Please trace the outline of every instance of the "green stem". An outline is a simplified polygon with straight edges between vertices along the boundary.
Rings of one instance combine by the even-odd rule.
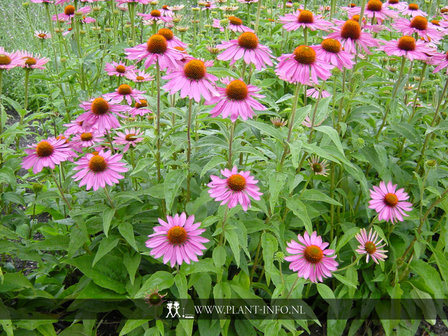
[[[262,0],[259,0],[258,3],[256,18],[255,27],[256,28],[254,30],[256,35],[258,32],[259,25],[261,12],[261,8]]]
[[[221,226],[222,231],[220,237],[219,241],[219,245],[223,245],[225,243],[224,232],[225,223],[227,219],[228,212],[228,208],[229,207],[225,206],[225,211]]]
[[[437,121],[441,105],[448,88],[448,80],[447,78],[444,88],[437,104],[436,110],[435,110],[434,114],[433,119],[430,125],[432,127],[434,127]],[[428,144],[429,140],[433,133],[429,132],[425,137],[424,143],[422,147],[420,157],[415,171],[418,172],[419,169],[423,160],[426,148]]]
[[[286,299],[288,299],[292,293],[292,292],[294,289],[299,279],[299,277],[297,277],[297,278],[293,284],[290,290],[285,298]],[[310,284],[309,286],[311,286]]]
[[[157,176],[157,180],[159,183],[161,179],[161,175],[160,148],[160,96],[160,66],[158,60],[156,62],[156,76],[157,96],[157,100],[156,121],[156,138],[157,136],[156,145],[157,150],[156,153],[156,160]]]
[[[189,202],[190,198],[190,188],[191,178],[190,171],[191,151],[191,130],[192,110],[192,99],[189,99],[188,113],[187,126],[187,183],[186,198],[186,202]]]
[[[24,87],[24,107],[25,111],[27,111],[28,105],[29,85],[29,76],[31,69],[25,68],[25,72]],[[23,117],[21,114],[20,122],[22,125],[23,121]]]
[[[397,80],[394,86],[392,94],[391,99],[386,108],[381,125],[379,128],[375,137],[376,142],[377,141],[379,136],[381,133],[381,131],[385,125],[388,114],[390,110],[390,108],[395,99],[398,89],[398,87],[401,81],[403,75],[406,58],[402,56],[402,60],[399,75]]]
[[[51,175],[58,189],[63,200],[67,206],[70,211],[71,209],[71,205],[66,198],[62,189],[61,184],[60,186],[55,175],[52,169],[50,169],[51,173]]]
[[[234,134],[236,121],[234,123],[233,121],[230,127],[229,145],[228,156],[228,168],[231,169],[232,167],[232,147]]]
[[[109,193],[108,188],[106,185],[104,189],[103,187],[107,200],[108,199],[109,202],[111,207],[114,208],[115,208],[115,204],[112,199]]]
[[[250,283],[254,282],[253,281],[253,278],[255,273],[257,264],[258,264],[259,256],[261,249],[261,244],[262,240],[261,238],[262,234],[261,233],[259,240],[259,242],[257,247],[256,254],[254,260],[254,261],[250,275]]]
[[[280,166],[282,166],[285,158],[288,153],[289,149],[288,145],[291,139],[292,131],[294,125],[295,119],[295,115],[297,107],[299,95],[301,84],[297,82],[294,95],[293,100],[290,117],[288,123],[288,130],[287,141],[285,144],[285,146],[282,157],[281,156]]]

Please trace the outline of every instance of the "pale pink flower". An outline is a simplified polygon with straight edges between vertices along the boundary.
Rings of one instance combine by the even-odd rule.
[[[327,38],[322,41],[320,45],[316,46],[315,45],[316,57],[336,67],[341,70],[345,69],[350,69],[353,67],[354,61],[353,62],[354,55],[343,50],[341,43],[337,39]]]
[[[413,17],[418,16],[427,16],[427,13],[419,9],[419,5],[415,3],[409,3],[407,7],[400,11],[402,15],[408,15]]]
[[[124,77],[128,75],[129,73],[135,69],[135,66],[129,65],[131,66],[127,66],[125,63],[121,62],[114,62],[110,63],[106,63],[104,71],[105,70],[109,76],[113,76]]]
[[[224,42],[216,46],[216,48],[225,50],[217,57],[220,60],[229,61],[232,66],[238,59],[244,59],[245,64],[254,64],[257,70],[259,70],[273,65],[271,60],[272,54],[271,50],[267,46],[260,44],[258,38],[254,33],[249,32],[245,32],[240,35],[238,39],[227,41],[229,42]]]
[[[123,101],[124,100],[129,104],[127,105],[131,105],[133,99],[136,101],[144,98],[143,93],[144,95],[145,91],[141,91],[133,88],[130,86],[126,84],[121,84],[117,89],[116,91],[106,94],[102,96],[107,99],[112,103],[119,103]]]
[[[177,38],[171,30],[167,28],[161,28],[158,32],[157,34],[164,36],[167,41],[168,47],[174,48],[179,47],[184,49],[188,46],[187,45]]]
[[[355,237],[360,244],[356,252],[360,254],[366,254],[366,262],[369,263],[369,257],[371,257],[374,262],[378,264],[379,261],[383,261],[388,257],[386,256],[387,250],[382,249],[386,244],[379,245],[384,241],[381,239],[379,239],[377,232],[370,229],[369,234],[367,234],[366,229],[363,228]]]
[[[233,208],[240,203],[244,211],[247,211],[251,204],[249,196],[256,200],[260,200],[261,192],[259,192],[259,187],[257,186],[258,180],[256,180],[250,175],[250,171],[240,171],[240,173],[235,165],[232,170],[227,169],[221,170],[221,174],[226,178],[222,179],[217,176],[211,175],[212,181],[208,184],[210,196],[223,205],[227,204],[229,208]]]
[[[127,152],[130,147],[130,146],[135,147],[137,143],[141,142],[145,139],[143,138],[138,136],[143,134],[141,132],[139,129],[130,128],[132,129],[126,129],[124,133],[122,132],[117,132],[115,138],[114,136],[115,143],[121,145],[125,145],[123,149],[123,153]]]
[[[158,62],[160,66],[161,70],[170,69],[177,69],[178,65],[177,61],[183,58],[181,53],[173,48],[169,47],[166,38],[162,35],[158,34],[154,34],[149,38],[147,42],[136,46],[132,48],[125,49],[128,59],[132,60],[136,60],[140,61],[145,60],[144,66],[149,69],[149,66]]]
[[[93,130],[89,132],[85,132],[77,134],[72,138],[71,145],[72,148],[77,151],[80,152],[85,148],[92,147],[99,143],[104,141],[104,140],[101,133]]]
[[[412,203],[405,201],[410,198],[403,188],[396,190],[397,185],[393,185],[391,181],[386,185],[384,181],[382,181],[379,186],[373,186],[373,190],[370,190],[371,199],[369,202],[369,208],[375,210],[378,214],[378,219],[389,221],[393,223],[396,221],[403,221],[403,216],[408,216],[405,211],[412,211]]]
[[[21,53],[16,51],[17,52],[10,53],[6,52],[3,47],[0,47],[0,70],[8,70],[18,66],[21,61]]]
[[[172,21],[173,19],[172,17],[164,16],[162,16],[162,14],[160,10],[154,9],[149,14],[141,13],[137,13],[138,16],[140,16],[146,21],[145,24],[156,24],[160,22],[166,23]]]
[[[143,116],[149,113],[152,113],[151,109],[148,107],[147,102],[145,99],[142,99],[140,100],[134,104],[134,107],[129,110],[129,114],[133,117],[134,117],[138,116],[136,115]]]
[[[323,176],[327,176],[328,175],[327,166],[327,160],[323,159],[325,160],[320,161],[319,157],[315,156],[317,155],[312,155],[308,160],[310,167],[314,174]]]
[[[384,4],[383,4],[381,0],[369,0],[365,7],[364,15],[369,19],[376,18],[380,23],[386,19],[391,18],[395,19],[398,15],[395,11],[390,9]],[[350,17],[356,15],[360,15],[361,11],[361,7],[354,7],[349,9],[348,13]]]
[[[173,71],[162,78],[169,81],[162,88],[172,94],[180,91],[180,97],[183,98],[187,97],[199,102],[203,96],[206,101],[210,100],[213,96],[217,96],[218,94],[214,85],[217,79],[217,77],[207,72],[207,67],[212,66],[214,62],[210,61],[204,62],[200,60],[194,59],[184,65],[183,69]]]
[[[34,33],[34,36],[42,40],[48,39],[51,38],[51,34],[43,31],[37,31],[37,29]]]
[[[330,245],[326,242],[323,242],[321,237],[314,231],[310,236],[306,231],[302,237],[299,233],[298,237],[298,241],[292,240],[287,243],[286,251],[292,255],[290,256],[286,256],[284,260],[291,262],[289,268],[295,272],[298,272],[298,276],[305,279],[309,279],[312,283],[322,282],[324,278],[333,276],[330,274],[337,270],[338,264],[334,250],[326,248]]]
[[[257,93],[261,90],[255,86],[244,83],[241,79],[232,80],[225,78],[221,81],[227,86],[224,88],[217,88],[219,95],[206,102],[206,105],[217,104],[210,112],[212,117],[216,117],[220,115],[224,118],[229,117],[233,123],[240,117],[244,120],[252,119],[254,115],[254,109],[261,111],[266,110],[266,107],[253,98],[263,98],[264,96]]]
[[[330,70],[334,67],[316,56],[315,46],[307,46],[303,45],[296,48],[292,54],[284,54],[279,57],[279,62],[276,68],[276,73],[279,77],[281,79],[291,83],[299,83],[307,85],[312,85],[311,83],[318,84],[318,79],[327,80],[331,75]]]
[[[121,154],[113,154],[109,151],[101,150],[98,154],[94,153],[89,153],[79,159],[76,163],[77,166],[72,169],[79,172],[72,176],[75,181],[80,181],[79,187],[86,185],[87,190],[93,188],[94,192],[100,188],[105,188],[106,184],[112,186],[125,177],[119,173],[124,173],[128,171],[124,162],[121,162],[122,156]]]
[[[443,69],[447,69],[446,73],[448,74],[448,52],[444,53],[437,53],[431,57],[431,64],[436,65],[438,66],[434,69],[434,73],[436,73]]]
[[[306,94],[309,97],[311,97],[315,99],[322,98],[330,97],[331,95],[328,91],[324,90],[320,90],[313,87],[314,88],[307,89]],[[307,119],[308,118],[310,117],[306,117],[304,122],[301,124],[304,124]],[[319,124],[314,125],[317,126],[319,126]],[[309,125],[308,127],[310,127]]]
[[[151,250],[150,255],[157,259],[163,256],[163,264],[170,262],[171,266],[180,265],[185,262],[190,265],[191,261],[198,262],[197,256],[203,255],[203,251],[207,248],[202,244],[210,241],[200,235],[206,230],[200,228],[201,222],[194,223],[195,218],[194,215],[187,217],[185,213],[181,213],[180,217],[177,213],[174,217],[168,216],[166,222],[159,218],[160,226],[153,227],[155,233],[147,236],[151,239],[146,240],[146,246]]]
[[[76,120],[78,122],[83,122],[82,126],[87,130],[90,130],[90,128],[96,128],[99,132],[103,132],[111,129],[120,127],[120,124],[116,116],[125,117],[119,113],[129,111],[129,106],[113,104],[102,97],[97,98],[89,100],[91,101],[81,103],[80,107],[84,109],[86,112],[80,115]]]
[[[54,169],[56,165],[67,160],[72,157],[73,153],[70,147],[66,141],[66,139],[57,139],[52,137],[33,145],[29,149],[25,149],[25,151],[28,155],[22,160],[22,168],[26,169],[33,168],[33,173],[36,174],[40,172],[45,167],[49,167],[50,169]]]
[[[425,17],[421,16],[416,16],[409,20],[402,18],[397,19],[392,25],[404,35],[412,36],[416,34],[421,37],[422,37],[427,41],[439,42],[445,35],[433,26]]]
[[[356,53],[356,45],[363,49],[367,54],[370,54],[368,47],[379,47],[379,42],[368,33],[360,31],[362,30],[358,22],[353,20],[347,20],[343,25],[335,28],[335,32],[328,35],[327,38],[332,38],[340,41],[342,45],[344,50],[349,53]]]
[[[40,57],[40,55],[33,55],[33,54],[26,51],[19,51],[18,54],[19,59],[18,66],[19,66],[26,69],[45,69],[45,64],[49,62],[49,59],[44,57]]]
[[[285,15],[280,17],[280,21],[283,25],[283,28],[289,31],[294,31],[300,28],[307,28],[311,30],[311,31],[320,30],[328,31],[333,24],[325,20],[319,15],[314,15],[311,11],[305,10],[299,10],[293,13]]]
[[[130,71],[125,74],[126,78],[134,82],[139,83],[150,81],[151,81],[155,78],[153,76],[140,70],[137,71],[133,70],[131,71]]]
[[[88,6],[87,6],[77,9],[72,5],[69,5],[64,8],[64,12],[53,15],[52,20],[55,21],[67,21],[71,22],[76,13],[84,14],[88,14],[91,10],[92,9]]]
[[[424,60],[428,59],[430,55],[435,51],[428,47],[424,42],[420,40],[416,41],[412,36],[402,36],[400,39],[387,41],[381,48],[387,55],[400,56],[406,57],[410,60]]]

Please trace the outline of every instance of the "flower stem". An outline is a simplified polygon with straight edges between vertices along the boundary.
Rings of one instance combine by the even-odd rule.
[[[288,299],[292,293],[292,292],[294,289],[299,279],[299,277],[297,277],[297,278],[293,284],[290,290],[285,298],[286,299]],[[311,286],[311,285],[312,284],[308,285]]]
[[[386,108],[382,122],[380,127],[379,128],[375,137],[376,142],[386,122],[387,117],[390,110],[390,108],[396,96],[398,89],[398,87],[401,81],[403,75],[406,58],[402,56],[402,60],[399,75],[393,89],[391,99],[389,103]]]
[[[190,171],[191,151],[191,129],[192,109],[192,99],[189,99],[188,113],[187,126],[187,183],[186,198],[186,202],[189,202],[190,198],[190,188],[191,178]]]
[[[431,123],[430,126],[433,127],[435,126],[437,121],[441,105],[447,91],[448,87],[448,79],[447,79],[443,90],[440,97]],[[422,147],[420,157],[417,164],[415,171],[418,172],[423,160],[426,148],[428,144],[430,137],[434,134],[430,132],[425,136],[425,138],[424,143]]]
[[[232,123],[230,127],[229,145],[228,156],[228,167],[229,169],[232,168],[232,148],[234,133],[236,122],[237,121],[233,122]]]
[[[288,153],[288,145],[291,139],[292,130],[294,125],[295,117],[298,101],[301,84],[297,82],[294,95],[293,100],[290,117],[288,123],[288,129],[287,142],[286,142],[283,154],[281,158],[280,165],[284,165],[283,164],[285,158]]]
[[[160,67],[158,59],[156,62],[156,74],[157,96],[157,100],[156,121],[156,138],[157,136],[156,145],[157,150],[156,153],[156,159],[157,177],[157,181],[160,182],[161,178],[161,170],[160,165],[161,167],[160,158]]]
[[[106,186],[103,188],[105,193],[106,197],[108,200],[112,208],[115,208],[115,205],[109,193],[107,186]]]
[[[261,12],[262,0],[259,0],[258,3],[256,18],[255,27],[256,28],[254,30],[256,35],[258,32],[259,25]]]
[[[255,273],[257,264],[258,264],[259,256],[261,248],[261,246],[262,238],[261,240],[262,235],[261,233],[259,240],[259,242],[258,244],[254,261],[250,275],[250,283],[254,282],[253,281],[253,278]]]
[[[50,169],[51,173],[51,175],[58,189],[63,200],[66,204],[69,210],[71,210],[71,206],[67,199],[66,198],[62,189],[61,184],[60,186],[55,175],[52,169]]]
[[[29,87],[29,76],[31,69],[25,68],[25,72],[24,87],[24,104],[25,114],[28,107],[28,103]],[[21,115],[20,122],[22,125],[23,121],[23,115]]]
[[[224,235],[224,231],[225,223],[227,219],[228,211],[228,207],[226,206],[224,215],[221,226],[222,230],[219,241],[219,245],[223,245],[225,241]]]

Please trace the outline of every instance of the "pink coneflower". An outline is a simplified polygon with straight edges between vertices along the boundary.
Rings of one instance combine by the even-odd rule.
[[[151,81],[155,78],[153,76],[140,70],[139,69],[137,73],[135,70],[127,72],[126,74],[126,78],[134,82],[139,83],[150,81]]]
[[[250,28],[248,27],[243,25],[243,21],[239,18],[234,16],[229,16],[228,19],[228,24],[227,28],[232,31],[237,32],[243,33],[244,32],[255,32]],[[224,31],[224,28],[221,27],[221,23],[220,20],[214,19],[213,22],[213,26],[214,28],[218,28],[220,31]]]
[[[209,192],[210,196],[223,205],[227,204],[228,208],[232,208],[240,204],[245,212],[251,205],[249,196],[256,200],[260,200],[261,192],[259,192],[259,187],[257,186],[258,180],[256,180],[250,175],[250,171],[240,171],[240,173],[235,165],[232,170],[227,169],[221,170],[221,174],[227,178],[222,179],[217,176],[211,175],[212,180],[208,185],[210,188]]]
[[[332,38],[340,41],[345,51],[351,53],[356,53],[356,45],[359,45],[366,53],[370,54],[368,47],[377,47],[379,44],[377,40],[372,37],[369,33],[362,32],[358,21],[352,20],[347,20],[341,27],[337,27],[335,32],[328,35],[327,38]]]
[[[160,11],[163,17],[164,16],[168,17],[172,17],[174,16],[174,12],[170,9],[168,5],[163,5]]]
[[[167,28],[163,28],[159,30],[157,34],[164,36],[167,41],[168,47],[174,48],[177,47],[185,48],[188,46],[187,45],[177,38],[171,30]]]
[[[299,83],[309,85],[311,85],[311,82],[318,84],[318,78],[325,80],[332,76],[330,71],[333,67],[332,65],[325,62],[316,56],[315,46],[308,46],[302,45],[297,47],[292,54],[284,54],[279,57],[279,62],[276,68],[276,72],[280,79],[284,80],[291,83]]]
[[[207,2],[199,3],[198,4],[203,7],[202,10],[203,11],[205,11],[217,8],[217,7],[214,3],[210,1],[205,1]]]
[[[113,104],[102,97],[98,97],[87,102],[80,103],[80,107],[84,109],[86,112],[80,115],[76,120],[78,122],[83,122],[82,126],[87,130],[92,127],[95,127],[99,132],[103,132],[110,129],[120,127],[120,124],[118,120],[115,115],[123,117],[119,112],[124,112],[129,110],[128,106]]]
[[[264,68],[268,65],[273,66],[271,59],[272,55],[270,48],[259,43],[258,37],[253,32],[244,32],[237,39],[222,43],[216,46],[219,49],[226,49],[216,58],[226,61],[231,60],[231,66],[239,59],[243,58],[245,63],[248,64],[253,63],[258,71]]]
[[[168,9],[175,12],[178,11],[182,10],[184,7],[184,5],[177,5],[173,6],[168,6]]]
[[[257,93],[261,90],[255,86],[246,84],[240,79],[230,81],[227,77],[221,81],[227,86],[224,88],[217,88],[220,97],[213,97],[210,101],[206,101],[206,105],[217,104],[210,112],[212,117],[216,117],[220,115],[224,118],[229,117],[233,123],[240,117],[244,120],[252,119],[254,115],[254,109],[261,111],[266,110],[266,107],[253,98],[263,98],[264,96]]]
[[[407,6],[408,7],[401,10],[401,14],[404,15],[409,15],[413,17],[418,16],[427,16],[427,13],[419,9],[419,5],[414,3],[412,3]]]
[[[88,14],[90,12],[91,8],[87,6],[77,9],[72,5],[69,5],[64,8],[64,12],[53,15],[52,20],[55,21],[67,21],[71,22],[74,17],[76,13],[84,14]]]
[[[154,64],[158,61],[161,69],[163,70],[168,68],[172,69],[176,69],[178,66],[177,61],[181,59],[182,57],[181,53],[174,49],[169,47],[166,38],[162,35],[158,34],[154,34],[149,38],[147,42],[136,46],[132,48],[125,49],[128,59],[133,60],[139,60],[137,61],[145,60],[144,66],[148,69],[150,65]]]
[[[19,61],[18,66],[19,66],[26,69],[45,69],[44,65],[49,62],[49,59],[44,57],[42,59],[39,54],[37,56],[30,53],[26,51],[22,51],[18,52]]]
[[[25,149],[25,151],[28,155],[23,159],[22,164],[22,168],[27,169],[33,167],[33,173],[36,174],[40,172],[44,167],[48,167],[54,169],[56,164],[57,165],[62,162],[67,160],[72,157],[73,153],[69,145],[67,144],[66,139],[57,139],[53,137],[43,140],[36,144],[32,145],[29,149]]]
[[[408,6],[407,2],[400,2],[400,0],[389,0],[384,4],[391,8],[396,10],[401,11],[405,10]]]
[[[136,89],[134,89],[130,86],[126,84],[121,84],[117,89],[116,91],[104,95],[103,94],[104,98],[109,99],[111,103],[119,103],[123,101],[124,99],[130,106],[132,103],[132,99],[137,100],[143,99],[144,98],[143,93],[144,95],[145,91],[141,91]]]
[[[62,126],[67,127],[66,132],[65,130],[64,135],[68,137],[69,136],[75,134],[79,134],[88,131],[89,129],[94,131],[96,128],[91,127],[87,128],[87,129],[83,127],[83,122],[81,121],[72,120],[69,124],[65,124]]]
[[[369,208],[375,210],[378,214],[378,219],[389,221],[393,223],[397,220],[399,221],[403,221],[403,216],[409,216],[404,211],[412,211],[412,204],[406,201],[409,197],[403,188],[396,190],[397,185],[393,185],[391,181],[386,185],[383,180],[379,186],[373,186],[373,190],[370,190],[371,199],[369,202]]]
[[[95,131],[90,131],[92,132],[83,132],[74,136],[71,142],[71,144],[72,148],[73,148],[79,152],[83,150],[83,148],[85,148],[92,147],[101,142],[104,140],[101,136],[101,134]]]
[[[137,13],[137,15],[143,17],[143,18],[146,22],[144,23],[149,24],[156,24],[160,22],[167,23],[165,22],[169,22],[173,20],[172,17],[164,16],[161,15],[163,14],[159,11],[161,10],[153,9],[149,14],[141,13]]]
[[[319,46],[315,46],[316,57],[336,67],[342,71],[344,69],[342,68],[351,69],[354,63],[353,61],[354,55],[343,50],[341,44],[337,39],[328,38],[323,40]]]
[[[331,272],[337,271],[338,262],[334,259],[337,257],[334,250],[326,249],[329,244],[326,242],[322,242],[322,238],[314,231],[311,236],[306,231],[302,237],[299,233],[298,237],[298,241],[292,240],[287,243],[286,251],[293,255],[285,257],[285,260],[291,262],[289,268],[295,272],[297,271],[299,277],[310,280],[312,282],[322,282],[324,278],[331,277]]]
[[[110,151],[101,150],[99,153],[89,153],[87,154],[76,162],[77,166],[72,169],[78,172],[73,177],[75,181],[80,181],[79,187],[86,185],[86,190],[89,190],[93,187],[94,192],[100,188],[105,188],[106,184],[112,186],[117,183],[119,183],[119,179],[125,178],[119,173],[124,173],[129,170],[125,167],[125,163],[120,161],[122,158],[122,154],[116,154],[112,155]]]
[[[330,97],[331,95],[328,91],[324,90],[320,90],[313,87],[314,88],[307,89],[306,94],[309,97],[311,97],[315,99],[322,98]],[[317,123],[315,126],[319,126]],[[308,118],[309,120],[309,117],[305,117]],[[304,123],[305,122],[301,123],[304,124]],[[305,120],[307,120],[306,118]]]
[[[444,53],[437,53],[432,56],[431,60],[431,64],[436,65],[437,65],[433,72],[436,73],[445,68],[447,68],[447,75],[448,73],[448,52]]]
[[[48,39],[51,38],[51,34],[46,32],[40,31],[35,31],[34,36],[42,40]]]
[[[387,251],[382,249],[387,243],[380,245],[383,240],[382,239],[378,240],[379,238],[377,232],[370,230],[368,235],[364,227],[355,237],[360,244],[356,252],[360,254],[366,254],[366,262],[369,263],[369,257],[371,257],[374,262],[378,264],[378,261],[384,261],[387,257],[386,255]]]
[[[116,0],[117,3],[121,5],[128,3],[139,3],[145,5],[149,4],[152,1],[150,0]]]
[[[412,36],[416,34],[421,37],[428,41],[432,41],[437,42],[443,38],[444,34],[440,32],[430,23],[428,21],[425,17],[421,16],[415,16],[410,21],[406,19],[401,18],[396,20],[393,26],[403,34],[405,35]]]
[[[160,225],[153,228],[155,232],[147,237],[151,238],[146,241],[146,246],[151,250],[150,254],[155,258],[159,258],[163,256],[163,264],[170,262],[173,268],[176,264],[180,265],[185,261],[188,265],[192,261],[198,262],[197,256],[203,255],[203,251],[207,248],[202,244],[210,241],[200,235],[206,230],[200,228],[201,222],[194,223],[195,218],[194,215],[187,217],[185,213],[181,213],[180,217],[177,213],[174,217],[167,216],[167,223],[159,218]]]
[[[53,1],[49,0],[31,0],[32,3],[53,3]]]
[[[237,0],[238,2],[247,4],[258,3],[258,0]]]
[[[396,18],[398,13],[388,8],[383,4],[381,0],[369,0],[365,8],[364,15],[369,18],[376,18],[380,22],[386,19],[391,18]],[[350,16],[356,15],[360,15],[361,11],[361,7],[352,7],[348,12]]]
[[[180,97],[183,98],[188,97],[198,102],[200,101],[201,97],[204,97],[206,101],[211,100],[213,96],[217,96],[218,94],[214,86],[217,77],[208,73],[206,68],[213,65],[212,61],[204,62],[200,60],[194,59],[184,65],[183,69],[175,70],[162,78],[169,81],[162,87],[171,94],[174,94],[180,91]]]
[[[318,30],[322,30],[327,31],[333,24],[323,19],[320,15],[313,15],[312,11],[304,10],[299,10],[293,13],[285,15],[280,17],[280,21],[283,25],[283,28],[289,31],[294,31],[300,28],[307,28],[313,31]]]
[[[135,66],[127,66],[125,63],[121,62],[114,62],[110,63],[106,63],[104,71],[105,70],[109,76],[113,76],[124,77],[129,74],[129,73],[135,69]]]
[[[0,47],[0,70],[8,70],[18,66],[21,60],[20,56],[20,52],[7,53],[3,48],[4,47]]]
[[[96,19],[92,18],[93,17],[83,16],[80,21],[80,23],[85,24],[93,23],[96,22]]]
[[[151,109],[149,108],[146,100],[144,99],[142,99],[140,100],[134,104],[134,107],[129,110],[129,114],[133,117],[138,116],[136,115],[143,116],[149,113],[152,113]]]
[[[145,139],[137,136],[142,135],[141,130],[132,128],[130,129],[126,129],[124,133],[122,132],[117,132],[117,136],[115,138],[114,136],[115,143],[121,145],[126,145],[123,149],[123,153],[127,152],[130,146],[135,147],[137,143],[141,142]]]
[[[420,40],[416,41],[412,36],[402,36],[400,39],[387,41],[381,48],[387,55],[402,56],[407,58],[412,61],[413,60],[425,60],[429,57],[427,56],[435,52],[427,46],[424,42]]]
[[[308,160],[308,162],[312,171],[317,175],[327,176],[328,175],[327,168],[327,160],[323,159],[325,160],[320,161],[318,157],[316,155],[312,155]]]

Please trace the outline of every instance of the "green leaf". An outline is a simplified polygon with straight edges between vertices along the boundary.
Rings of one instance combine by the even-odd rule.
[[[227,254],[225,248],[222,246],[216,246],[218,247],[214,248],[212,255],[213,261],[215,265],[217,268],[222,267],[225,263]]]
[[[125,324],[121,330],[119,334],[119,336],[122,336],[127,334],[139,327],[148,322],[150,320],[127,320]]]
[[[280,191],[285,189],[285,183],[287,176],[286,174],[282,173],[275,173],[269,180],[269,191],[270,195],[269,199],[271,212],[273,213],[274,211],[275,206],[277,205]]]
[[[350,287],[357,288],[357,283],[352,282],[352,281],[345,277],[337,273],[333,273],[334,277],[344,284]]]
[[[359,233],[360,231],[361,230],[357,227],[353,227],[349,229],[348,229],[341,238],[338,242],[337,246],[335,250],[336,253],[351,240],[355,237],[355,235]]]
[[[344,154],[344,152],[343,147],[338,134],[336,130],[333,128],[329,126],[319,126],[315,128],[318,131],[323,133],[327,135],[336,146],[336,147],[343,156]]]
[[[225,232],[225,237],[227,241],[228,241],[235,258],[235,261],[238,268],[240,265],[240,253],[241,251],[237,232],[235,230],[231,229],[227,229]]]
[[[108,233],[111,223],[112,220],[115,214],[115,208],[110,208],[108,207],[104,209],[103,214],[103,230],[106,236],[107,237],[108,237]]]
[[[294,215],[298,217],[302,222],[309,234],[313,233],[311,219],[309,218],[305,204],[298,199],[299,195],[295,195],[292,197],[287,199],[286,205],[292,212],[293,210]]]
[[[306,189],[302,194],[300,198],[304,200],[313,201],[324,202],[335,205],[339,206],[343,205],[331,198],[322,192],[316,189]]]
[[[178,290],[179,294],[180,297],[177,299],[184,299],[188,298],[188,289],[187,280],[184,274],[178,272],[174,278],[174,283],[175,283]]]
[[[272,126],[262,122],[260,122],[253,120],[246,120],[245,123],[260,130],[262,132],[266,134],[271,136],[276,139],[280,142],[283,143],[284,138],[282,132]]]
[[[327,299],[335,299],[335,296],[332,290],[326,285],[322,283],[317,283],[317,289],[321,297],[326,300]]]
[[[158,271],[153,274],[145,281],[140,289],[135,296],[137,298],[143,297],[152,290],[157,289],[160,291],[171,287],[174,283],[174,278],[172,274],[168,272],[164,271]]]
[[[205,164],[200,174],[200,178],[202,178],[208,171],[217,166],[225,164],[225,162],[226,162],[224,158],[220,156],[214,156]]]
[[[273,261],[274,259],[274,255],[278,250],[278,242],[276,238],[270,233],[264,232],[261,238],[261,245],[263,250],[263,254],[264,266],[267,284],[269,287],[271,276],[273,275],[277,275],[278,271],[274,265]]]
[[[164,190],[166,205],[168,212],[170,212],[175,198],[177,196],[179,189],[183,182],[186,177],[185,171],[181,170],[173,170],[168,173],[165,178],[164,186]]]
[[[137,270],[140,264],[141,259],[141,255],[137,253],[131,256],[130,253],[125,253],[123,256],[123,262],[128,272],[132,286],[134,284],[135,276]]]
[[[125,238],[125,239],[134,250],[138,252],[138,248],[135,241],[134,232],[132,224],[128,222],[123,222],[119,224],[118,229],[123,238]]]
[[[118,244],[119,240],[119,238],[113,237],[112,236],[101,240],[100,244],[94,259],[92,263],[92,267],[94,267],[97,262],[105,255],[109,252]]]

